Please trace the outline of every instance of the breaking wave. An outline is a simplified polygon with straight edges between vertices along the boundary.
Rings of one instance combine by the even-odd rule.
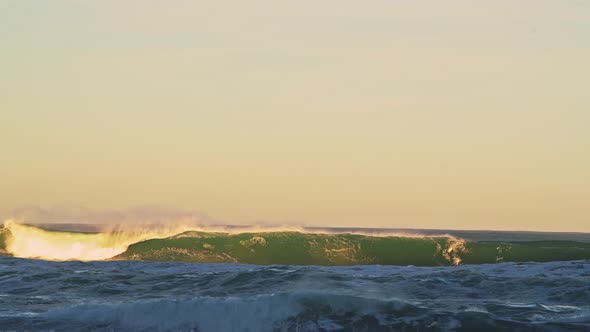
[[[532,241],[475,241],[445,234],[426,235],[385,233],[381,234],[343,233],[331,233],[323,231],[239,229],[230,230],[221,228],[204,230],[193,226],[161,227],[151,227],[123,229],[119,228],[90,233],[52,231],[29,225],[6,222],[0,233],[0,250],[15,257],[51,260],[108,260],[176,261],[202,263],[238,263],[268,265],[275,264],[340,266],[355,265],[404,265],[429,266],[533,261],[540,262],[590,259],[590,242],[545,239]]]
[[[27,258],[36,258],[50,260],[80,260],[84,261],[108,259],[125,251],[129,245],[143,240],[170,236],[178,233],[182,228],[177,227],[157,228],[146,228],[114,229],[102,232],[85,233],[81,232],[52,231],[29,225],[21,224],[8,220],[0,230],[0,249],[16,257]]]

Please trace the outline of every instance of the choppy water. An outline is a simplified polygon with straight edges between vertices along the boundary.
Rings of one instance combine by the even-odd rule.
[[[316,266],[258,266],[238,264],[203,264],[126,261],[91,262],[52,262],[0,257],[0,330],[111,331],[367,331],[413,330],[500,331],[505,330],[590,331],[590,261],[534,263],[507,263],[479,265],[437,267],[383,266],[320,267]]]

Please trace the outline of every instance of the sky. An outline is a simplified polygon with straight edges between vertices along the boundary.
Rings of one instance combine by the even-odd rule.
[[[230,224],[267,222],[330,226],[577,231],[590,231],[590,2],[569,0],[477,1],[329,1],[96,1],[0,0],[0,211],[27,206],[49,207],[69,202],[97,210],[123,209],[144,204],[201,211]]]

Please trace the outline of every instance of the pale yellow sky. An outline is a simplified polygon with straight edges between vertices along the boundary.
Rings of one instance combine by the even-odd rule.
[[[287,222],[334,226],[590,231],[590,1],[253,1],[249,3],[174,1],[38,1],[3,0],[0,7],[0,211],[27,205],[50,206],[71,200],[94,209],[116,209],[146,204],[203,211],[228,223]]]

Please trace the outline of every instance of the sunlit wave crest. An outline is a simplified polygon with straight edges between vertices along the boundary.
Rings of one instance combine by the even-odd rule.
[[[49,230],[8,220],[3,223],[4,229],[11,234],[6,238],[5,251],[16,257],[25,258],[35,258],[49,260],[77,260],[86,261],[107,259],[124,252],[128,246],[134,243],[148,239],[168,237],[183,231],[184,227],[163,227],[157,228],[137,227],[126,230],[120,229],[97,233],[87,233],[56,231]]]
[[[220,232],[227,234],[238,234],[246,232],[282,232],[286,231],[308,233],[333,233],[325,230],[311,230],[295,226],[254,226],[242,227],[238,229],[220,225],[203,226],[188,222],[171,225],[104,225],[105,229],[98,232],[90,233],[50,230],[12,220],[8,220],[3,223],[3,230],[10,234],[5,237],[4,251],[14,257],[61,261],[72,260],[89,261],[110,259],[125,252],[130,245],[149,239],[158,239],[181,235],[189,231]],[[380,234],[371,234],[371,236],[388,236],[422,238],[429,238],[429,237],[417,234],[393,232],[384,232]],[[443,252],[447,259],[454,260],[456,264],[461,263],[452,252],[459,248],[449,248],[450,250]],[[462,246],[462,241],[458,241],[456,245]],[[363,234],[363,232],[352,232],[356,234]],[[450,235],[441,235],[448,238]]]
[[[432,266],[536,261],[581,260],[590,259],[590,242],[566,240],[557,240],[550,238],[531,241],[509,241],[498,239],[476,241],[450,235],[431,232],[427,235],[411,232],[363,229],[354,230],[342,229],[323,229],[292,226],[263,226],[199,225],[193,221],[173,220],[159,224],[120,223],[116,224],[28,224],[10,219],[0,226],[0,253],[16,257],[58,261],[135,260],[173,262],[216,263],[311,265],[401,265]],[[82,229],[94,231],[85,234]]]

